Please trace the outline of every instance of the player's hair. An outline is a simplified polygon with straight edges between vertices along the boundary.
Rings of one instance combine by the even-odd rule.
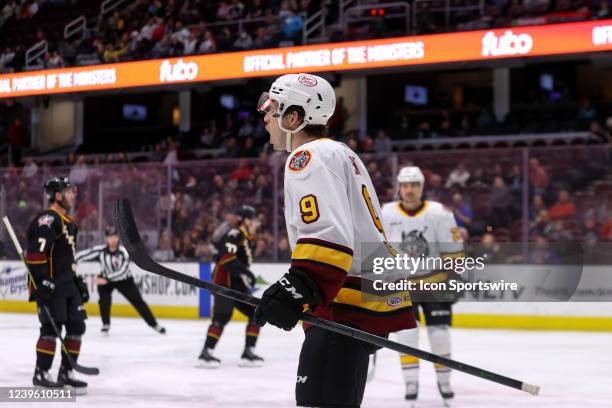
[[[328,125],[307,125],[301,130],[311,136],[328,137]],[[287,108],[282,116],[296,112],[299,118],[303,121],[305,117],[305,111],[303,107],[296,105],[292,105]]]

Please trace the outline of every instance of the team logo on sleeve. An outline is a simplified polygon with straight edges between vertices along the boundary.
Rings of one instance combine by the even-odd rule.
[[[39,216],[38,222],[38,226],[44,226],[51,227],[51,226],[53,222],[53,217],[50,215],[47,214],[40,217]]]
[[[295,153],[293,157],[291,158],[288,166],[289,170],[294,171],[300,171],[306,168],[311,161],[312,155],[309,150],[303,150]]]

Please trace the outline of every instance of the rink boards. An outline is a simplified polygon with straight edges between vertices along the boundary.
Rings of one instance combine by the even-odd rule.
[[[579,330],[612,331],[612,302],[595,302],[587,296],[580,302],[460,302],[454,305],[453,325],[457,327],[482,328],[499,328],[549,330]],[[157,317],[164,318],[193,319],[210,317],[212,300],[208,292],[146,272],[132,264],[131,269],[136,283],[145,299]],[[26,272],[21,262],[4,261],[0,263],[0,312],[14,312],[35,313],[35,304],[27,301],[27,285]],[[278,279],[288,268],[288,264],[256,263],[252,268],[257,278],[257,289],[253,295],[259,296],[268,285]],[[98,263],[83,263],[78,266],[78,273],[84,276],[90,288],[91,299],[86,306],[89,315],[98,315],[98,294],[94,278],[100,273]],[[168,267],[201,279],[209,280],[214,265],[207,263],[166,263]],[[113,295],[112,316],[138,316],[122,295],[115,291]],[[594,290],[612,289],[612,278],[604,280],[600,279],[592,285]],[[515,271],[517,275],[530,268],[522,266]],[[234,319],[245,319],[241,314],[235,312]],[[606,268],[602,268],[600,276],[608,276]]]

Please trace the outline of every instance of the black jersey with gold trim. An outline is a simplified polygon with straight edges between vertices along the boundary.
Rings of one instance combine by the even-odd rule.
[[[78,229],[76,224],[70,216],[59,213],[51,208],[38,214],[31,222],[27,232],[26,262],[35,280],[39,281],[45,278],[53,278],[56,286],[73,281],[76,269],[75,257]]]

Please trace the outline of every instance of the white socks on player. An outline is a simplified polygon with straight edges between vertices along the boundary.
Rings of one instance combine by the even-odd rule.
[[[435,325],[433,326],[427,326],[429,341],[432,353],[442,356],[450,358],[451,350],[450,330],[448,325]],[[415,384],[418,384],[419,372],[419,359],[413,356],[401,354],[400,357],[402,372],[406,386],[406,391],[414,392]],[[399,342],[406,345],[414,348],[418,348],[419,338],[419,330],[417,325],[417,328],[400,331],[397,334]],[[444,366],[438,364],[434,364],[438,382],[443,389],[450,392],[450,376],[451,370]]]
[[[450,358],[451,350],[450,330],[448,325],[435,325],[433,326],[427,326],[428,335],[432,353],[445,357]],[[450,384],[450,379],[451,369],[445,366],[434,364],[438,380],[441,385],[445,386]]]
[[[419,374],[419,359],[413,356],[409,355],[400,354],[400,359],[402,372],[406,386],[406,390],[407,394],[411,394],[417,390],[415,390]],[[397,332],[398,341],[401,343],[414,348],[418,348],[419,338],[419,329],[417,325],[417,328],[404,330]]]

